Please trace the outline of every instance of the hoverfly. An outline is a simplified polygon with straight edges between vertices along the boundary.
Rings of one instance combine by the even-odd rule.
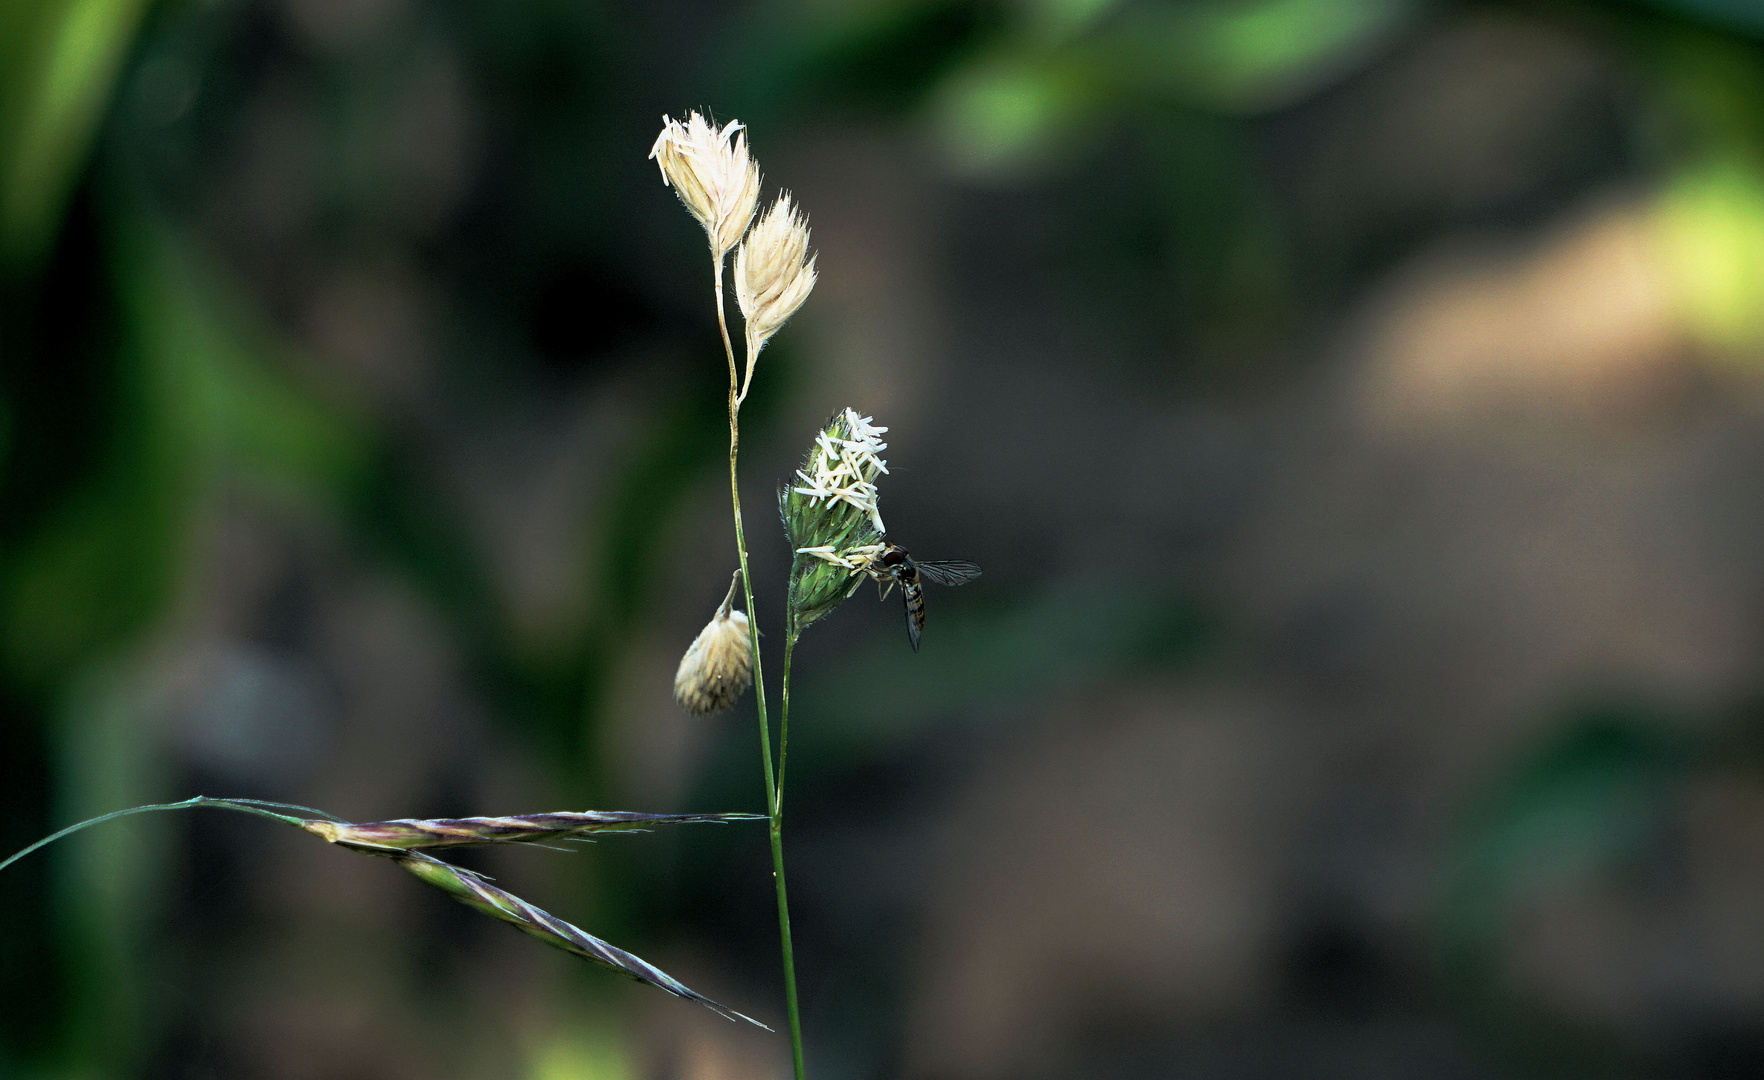
[[[961,560],[939,561],[916,561],[899,545],[889,543],[866,571],[878,584],[879,598],[884,597],[897,583],[902,589],[909,639],[913,648],[917,653],[925,619],[922,580],[945,586],[959,586],[981,576],[981,568],[973,562]]]

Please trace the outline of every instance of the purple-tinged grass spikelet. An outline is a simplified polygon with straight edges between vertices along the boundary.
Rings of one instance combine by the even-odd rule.
[[[679,997],[698,1003],[732,1020],[743,1020],[770,1031],[769,1027],[697,993],[641,958],[607,943],[503,890],[488,883],[482,876],[416,851],[394,857],[396,862],[424,882],[444,892],[465,905],[508,924],[556,948],[617,971]]]
[[[360,824],[319,820],[304,820],[302,828],[340,846],[372,854],[391,854],[404,851],[490,844],[527,843],[574,838],[605,831],[628,831],[654,824],[692,822],[723,822],[743,820],[763,820],[763,815],[739,813],[683,814],[654,814],[630,812],[590,811],[491,817],[487,816],[450,819],[400,819]]]

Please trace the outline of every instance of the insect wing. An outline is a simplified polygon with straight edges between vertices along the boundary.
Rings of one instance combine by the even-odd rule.
[[[962,560],[936,561],[915,561],[915,565],[921,577],[933,583],[944,586],[960,586],[981,576],[981,568],[973,562]]]

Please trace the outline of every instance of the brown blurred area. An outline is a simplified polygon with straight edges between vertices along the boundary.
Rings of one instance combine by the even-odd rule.
[[[811,1074],[832,1079],[1734,1077],[1764,1069],[1764,129],[1764,32],[1743,4],[1413,4],[1395,0],[653,4],[246,0],[210,4],[30,1],[0,25],[32,30],[4,59],[5,406],[0,464],[0,794],[7,851],[85,815],[200,793],[285,800],[357,819],[574,810],[757,810],[761,793],[751,701],[704,721],[671,702],[677,658],[722,597],[734,560],[723,476],[722,374],[701,235],[645,158],[662,113],[697,107],[746,121],[769,193],[787,187],[810,215],[821,280],[809,303],[764,355],[745,419],[741,478],[768,675],[778,677],[786,549],[770,507],[824,418],[849,404],[889,427],[888,536],[923,557],[975,559],[986,576],[961,591],[931,589],[923,651],[908,649],[898,608],[861,591],[798,650],[786,840]],[[787,1076],[789,1043],[546,950],[368,860],[261,821],[199,811],[106,825],[10,869],[0,948],[0,1077],[351,1079],[714,1080]],[[505,849],[459,861],[776,1029],[784,1025],[769,872],[762,831],[732,824],[609,838],[571,854]],[[87,127],[64,154],[41,116]]]

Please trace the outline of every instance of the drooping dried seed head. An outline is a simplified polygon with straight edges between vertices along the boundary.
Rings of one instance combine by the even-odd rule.
[[[719,129],[694,110],[683,123],[664,116],[664,126],[649,155],[659,166],[665,183],[673,187],[689,211],[704,228],[714,256],[719,262],[740,240],[755,215],[761,176],[756,163],[751,160],[741,123],[732,120]]]
[[[738,303],[746,323],[747,345],[747,368],[741,396],[752,378],[754,364],[762,347],[805,302],[816,282],[815,257],[808,253],[810,231],[788,193],[782,193],[763,215],[736,252],[734,275]]]
[[[736,573],[728,594],[714,617],[693,641],[679,663],[674,686],[675,699],[688,712],[696,716],[708,716],[731,707],[752,683],[752,659],[748,617],[743,611],[731,610],[740,573]]]

